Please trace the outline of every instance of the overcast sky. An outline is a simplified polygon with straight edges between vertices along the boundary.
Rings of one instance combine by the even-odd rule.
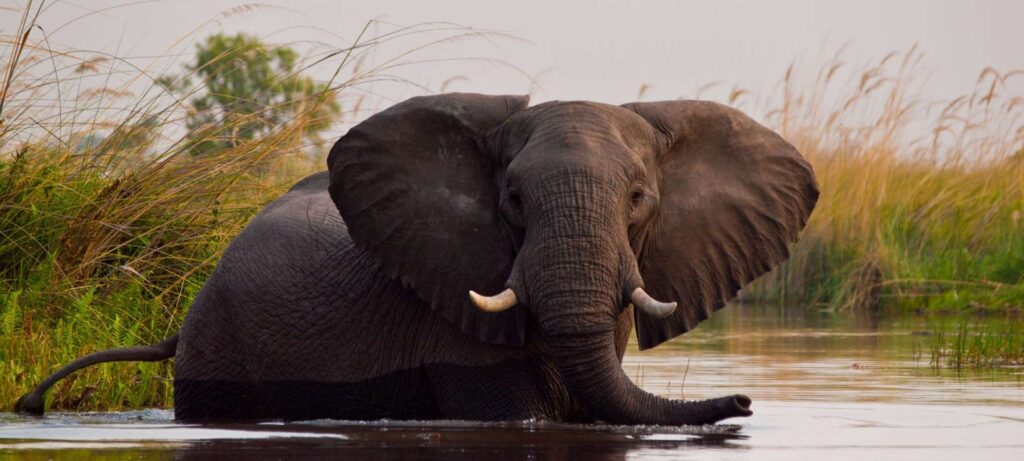
[[[348,1],[308,0],[262,2],[283,8],[240,8],[227,15],[220,14],[247,2],[227,0],[183,0],[139,2],[106,10],[125,1],[78,0],[53,4],[39,21],[53,43],[133,57],[192,52],[191,44],[174,42],[186,36],[187,42],[219,30],[250,32],[275,42],[321,41],[339,47],[349,44],[369,19],[404,25],[444,20],[476,28],[509,32],[525,41],[503,39],[466,41],[425,53],[427,58],[493,58],[518,67],[523,73],[493,63],[451,61],[402,68],[399,74],[435,91],[450,77],[464,76],[449,83],[448,90],[493,93],[532,93],[535,102],[552,99],[585,99],[616,103],[635,100],[642,85],[649,86],[643,99],[652,100],[692,96],[700,85],[716,81],[733,82],[761,93],[770,92],[793,60],[815,69],[845,44],[845,59],[852,64],[865,63],[918,44],[925,54],[923,64],[928,78],[927,95],[936,99],[970,92],[981,69],[990,65],[1001,70],[1024,68],[1024,1],[710,1],[633,0],[629,1],[537,0],[471,1],[429,0],[413,1],[377,0]],[[424,90],[413,87],[395,88],[381,84],[369,90],[379,93],[381,105]],[[1,26],[8,34],[16,27],[17,13],[0,10]],[[61,29],[70,17],[88,15]],[[369,32],[386,32],[391,27],[382,24]],[[422,37],[402,43],[407,47],[426,40]],[[16,6],[21,2],[5,1],[3,6]]]

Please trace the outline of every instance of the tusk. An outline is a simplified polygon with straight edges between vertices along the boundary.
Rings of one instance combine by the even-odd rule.
[[[647,314],[659,318],[665,318],[673,313],[677,306],[677,302],[664,303],[651,298],[642,288],[638,287],[632,292],[631,301],[634,305]]]
[[[470,299],[474,305],[482,311],[494,313],[505,311],[516,305],[518,301],[516,294],[512,289],[508,288],[502,292],[494,296],[489,297],[481,295],[471,290],[469,292]]]

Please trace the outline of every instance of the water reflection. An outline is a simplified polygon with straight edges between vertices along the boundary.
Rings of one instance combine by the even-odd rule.
[[[286,424],[192,426],[172,424],[168,415],[150,413],[131,424],[120,414],[102,414],[71,417],[57,414],[44,420],[24,420],[9,416],[0,430],[0,454],[21,459],[48,459],[56,454],[62,459],[126,459],[140,456],[173,459],[277,459],[331,457],[343,455],[345,459],[597,459],[620,460],[639,454],[678,453],[688,447],[713,448],[744,448],[734,443],[746,438],[736,425],[697,427],[656,427],[588,426],[538,422],[487,424],[457,421],[439,422],[366,422],[320,421]]]
[[[735,424],[700,428],[581,426],[535,422],[484,424],[465,422],[355,422],[321,421],[286,424],[192,426],[173,424],[171,411],[157,410],[104,414],[49,415],[42,421],[0,414],[0,457],[20,459],[294,459],[325,457],[352,459],[706,459],[862,459],[1017,458],[1024,450],[1024,387],[1021,369],[951,371],[933,368],[929,362],[930,323],[922,318],[837,315],[810,310],[737,305],[724,310],[696,330],[657,349],[640,353],[633,347],[623,365],[629,375],[649,391],[670,397],[703,398],[743,392],[754,398],[754,417],[727,421]]]
[[[1024,372],[1021,368],[973,369],[955,370],[931,366],[930,350],[934,320],[908,316],[892,318],[875,315],[841,315],[813,310],[746,305],[735,305],[721,311],[699,328],[657,349],[641,353],[632,350],[624,365],[627,373],[651,392],[674,397],[697,398],[744,392],[755,400],[880,402],[1024,405]]]

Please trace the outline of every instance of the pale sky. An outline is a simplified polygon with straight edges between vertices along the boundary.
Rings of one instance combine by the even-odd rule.
[[[887,52],[905,50],[917,43],[924,52],[928,97],[945,98],[969,92],[985,65],[1001,70],[1024,69],[1024,1],[800,1],[697,1],[639,0],[627,1],[535,0],[477,1],[427,0],[415,1],[379,0],[345,1],[314,0],[261,2],[282,8],[242,8],[224,18],[218,15],[248,2],[227,0],[188,0],[137,2],[91,14],[87,13],[126,1],[79,0],[54,3],[39,20],[52,43],[81,49],[100,50],[123,57],[143,57],[177,52],[190,57],[191,43],[174,43],[182,37],[193,40],[220,30],[250,32],[276,43],[318,41],[338,47],[348,45],[370,18],[403,25],[438,21],[507,32],[524,40],[471,40],[425,52],[426,58],[489,58],[503,60],[533,77],[540,86],[532,86],[528,77],[501,65],[479,62],[449,61],[405,67],[398,74],[436,91],[451,76],[465,76],[450,83],[447,90],[489,93],[533,93],[534,102],[555,99],[586,99],[619,104],[636,99],[642,85],[650,85],[643,99],[654,100],[693,96],[700,85],[717,81],[736,83],[760,93],[770,92],[794,59],[815,70],[845,44],[845,61],[854,64],[880,60]],[[409,86],[381,84],[366,88],[380,95],[375,105],[382,106],[424,90]],[[16,27],[17,13],[0,10],[0,26],[7,35]],[[377,55],[375,59],[427,40],[418,36]],[[89,16],[61,29],[60,24],[84,13]],[[0,0],[0,5],[16,8],[21,2]],[[329,72],[321,68],[317,76],[327,78]],[[390,30],[384,24],[369,32]]]

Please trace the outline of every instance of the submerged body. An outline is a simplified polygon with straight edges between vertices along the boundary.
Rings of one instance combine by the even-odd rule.
[[[435,313],[412,291],[382,272],[372,257],[355,246],[327,191],[328,175],[321,172],[302,181],[260,213],[231,244],[186,317],[177,346],[174,387],[177,420],[333,419],[455,419],[494,420],[525,419],[582,420],[582,416],[567,394],[536,330],[529,328],[524,348],[490,345],[467,336]],[[630,311],[622,315],[617,349],[623,352],[632,322]]]

